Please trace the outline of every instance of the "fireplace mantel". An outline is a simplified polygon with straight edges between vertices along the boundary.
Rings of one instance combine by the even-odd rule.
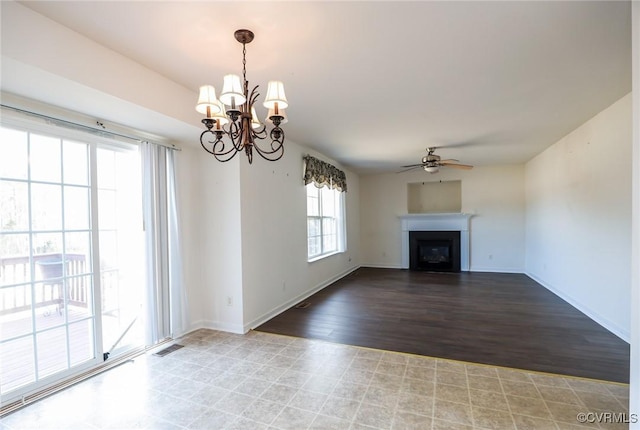
[[[402,247],[401,254],[401,267],[409,269],[409,231],[460,231],[460,237],[461,271],[469,271],[470,263],[469,221],[473,214],[463,213],[429,213],[425,214],[408,214],[400,215]]]

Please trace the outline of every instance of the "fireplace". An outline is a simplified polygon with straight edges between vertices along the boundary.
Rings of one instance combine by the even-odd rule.
[[[470,271],[470,218],[474,215],[467,213],[429,213],[427,214],[407,214],[399,216],[401,223],[401,268],[410,269],[410,244],[409,235],[413,232],[429,232],[433,233],[454,232],[459,233],[459,241],[457,241],[457,251],[459,254],[459,264],[458,271]],[[441,238],[435,238],[437,241]]]
[[[409,253],[410,261],[409,268],[412,270],[420,270],[444,272],[459,272],[461,268],[460,247],[460,231],[411,231],[409,234]]]

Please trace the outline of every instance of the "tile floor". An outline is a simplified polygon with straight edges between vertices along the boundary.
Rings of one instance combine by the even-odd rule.
[[[578,423],[578,413],[599,412],[628,413],[628,385],[550,375],[356,347],[255,332],[243,336],[208,330],[199,330],[177,341],[186,346],[163,357],[147,354],[13,413],[0,420],[0,429],[207,429],[434,429],[531,429],[628,428],[628,424]]]

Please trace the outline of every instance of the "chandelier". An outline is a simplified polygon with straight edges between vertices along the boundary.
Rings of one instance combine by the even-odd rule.
[[[249,84],[246,78],[246,45],[254,39],[254,32],[241,28],[234,33],[235,39],[243,45],[243,71],[242,84],[239,76],[231,74],[224,76],[222,92],[217,100],[214,86],[208,85],[201,86],[196,111],[207,116],[202,121],[206,129],[200,136],[200,142],[203,148],[221,162],[229,161],[239,152],[244,150],[250,164],[253,162],[253,149],[263,158],[269,161],[278,161],[284,154],[284,132],[280,126],[288,121],[284,110],[288,107],[283,83],[279,81],[269,81],[265,100],[262,105],[269,110],[265,122],[273,125],[268,132],[266,124],[258,119],[254,105],[259,95],[256,85],[249,94]],[[259,147],[258,142],[270,138],[270,143]]]

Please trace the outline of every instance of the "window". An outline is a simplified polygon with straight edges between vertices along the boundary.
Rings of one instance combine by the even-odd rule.
[[[345,250],[344,205],[344,194],[336,189],[330,189],[327,185],[319,188],[312,183],[306,185],[307,195],[307,221],[308,243],[308,260],[311,261]]]
[[[58,379],[100,364],[104,354],[120,338],[119,349],[138,347],[144,343],[141,318],[135,319],[141,307],[141,292],[143,284],[144,248],[142,225],[141,166],[138,146],[93,139],[77,133],[70,137],[62,130],[34,131],[21,127],[2,125],[0,129],[0,258],[0,347],[3,364],[0,368],[0,393],[4,400],[44,387]]]

